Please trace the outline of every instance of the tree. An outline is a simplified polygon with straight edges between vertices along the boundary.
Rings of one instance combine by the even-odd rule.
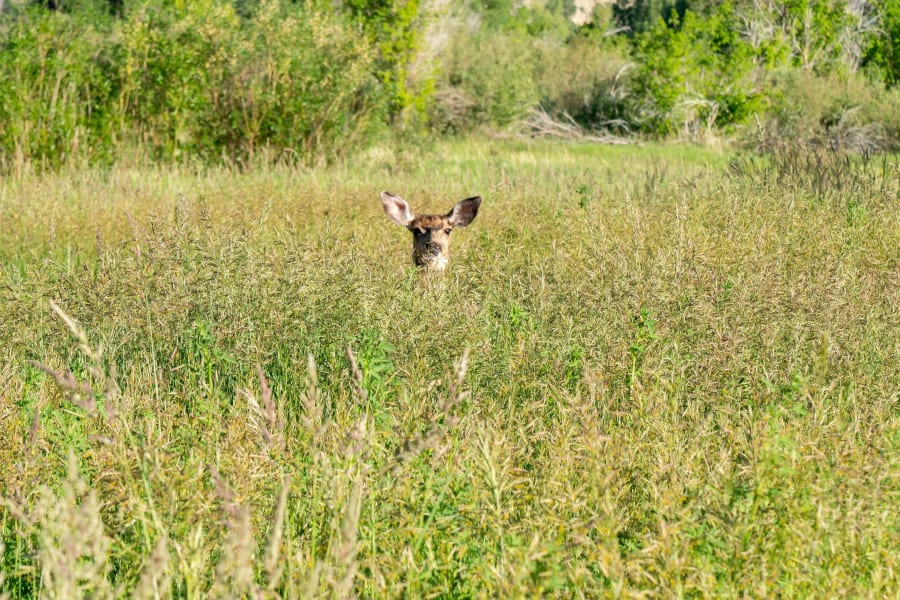
[[[395,118],[404,114],[410,109],[418,113],[424,112],[427,99],[432,90],[432,81],[413,81],[411,76],[413,65],[422,43],[423,25],[420,13],[421,0],[345,0],[344,7],[362,24],[363,28],[379,49],[380,58],[377,70],[383,82],[391,89],[393,98],[391,113]]]
[[[682,129],[694,135],[700,129],[742,122],[757,108],[759,96],[753,83],[754,50],[735,27],[735,8],[727,0],[710,16],[700,16],[688,10],[680,21],[674,11],[668,21],[658,20],[650,30],[635,36],[631,55],[637,64],[632,81],[637,114],[643,128],[658,134],[670,134]]]
[[[900,0],[883,0],[877,12],[878,26],[876,34],[871,37],[870,43],[863,57],[863,66],[875,74],[889,86],[897,85],[900,81]]]

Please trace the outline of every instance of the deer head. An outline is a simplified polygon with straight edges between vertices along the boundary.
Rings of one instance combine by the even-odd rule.
[[[399,196],[386,191],[380,194],[385,212],[392,221],[407,228],[413,235],[413,260],[416,266],[439,271],[445,268],[449,260],[449,251],[450,235],[454,228],[467,226],[475,219],[481,202],[481,197],[477,196],[462,200],[456,204],[450,212],[445,215],[414,215],[407,202]]]

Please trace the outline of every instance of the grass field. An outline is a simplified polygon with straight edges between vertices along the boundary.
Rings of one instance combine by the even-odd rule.
[[[896,157],[856,162],[822,153],[757,159],[681,146],[597,147],[504,141],[468,141],[400,152],[380,148],[335,167],[202,171],[122,167],[0,180],[0,595],[12,598],[393,597],[660,597],[899,597],[900,585],[900,165]],[[384,188],[406,197],[416,209],[448,210],[460,198],[480,193],[483,208],[472,226],[454,233],[452,264],[441,276],[421,276],[410,267],[411,236],[385,218],[377,194]]]

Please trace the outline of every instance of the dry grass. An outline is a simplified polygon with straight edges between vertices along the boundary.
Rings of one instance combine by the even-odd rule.
[[[443,145],[421,153],[372,152],[340,167],[309,171],[269,169],[249,173],[109,170],[0,181],[0,524],[0,596],[25,597],[674,597],[892,597],[900,593],[900,410],[900,210],[900,170],[895,158],[860,164],[824,154],[768,160],[728,157],[680,147],[596,147],[497,141]],[[477,192],[486,199],[477,221],[455,238],[451,267],[443,277],[421,277],[408,267],[408,242],[382,215],[377,191],[396,188],[428,210]]]
[[[542,108],[537,108],[532,110],[519,127],[519,134],[534,138],[545,138],[574,141],[585,143],[620,144],[627,144],[634,143],[632,139],[607,133],[596,133],[587,132],[567,113],[563,113],[559,118],[555,118]]]

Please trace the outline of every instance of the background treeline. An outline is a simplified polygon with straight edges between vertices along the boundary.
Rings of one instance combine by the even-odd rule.
[[[0,165],[4,170],[78,162],[102,163],[131,158],[238,162],[259,156],[313,161],[330,159],[360,145],[395,135],[458,134],[482,128],[511,133],[591,138],[678,137],[704,141],[730,139],[762,149],[797,142],[868,151],[898,148],[900,137],[900,0],[627,0],[597,5],[587,24],[575,25],[573,0],[520,3],[512,0],[195,0],[65,0],[30,2],[0,2]]]

